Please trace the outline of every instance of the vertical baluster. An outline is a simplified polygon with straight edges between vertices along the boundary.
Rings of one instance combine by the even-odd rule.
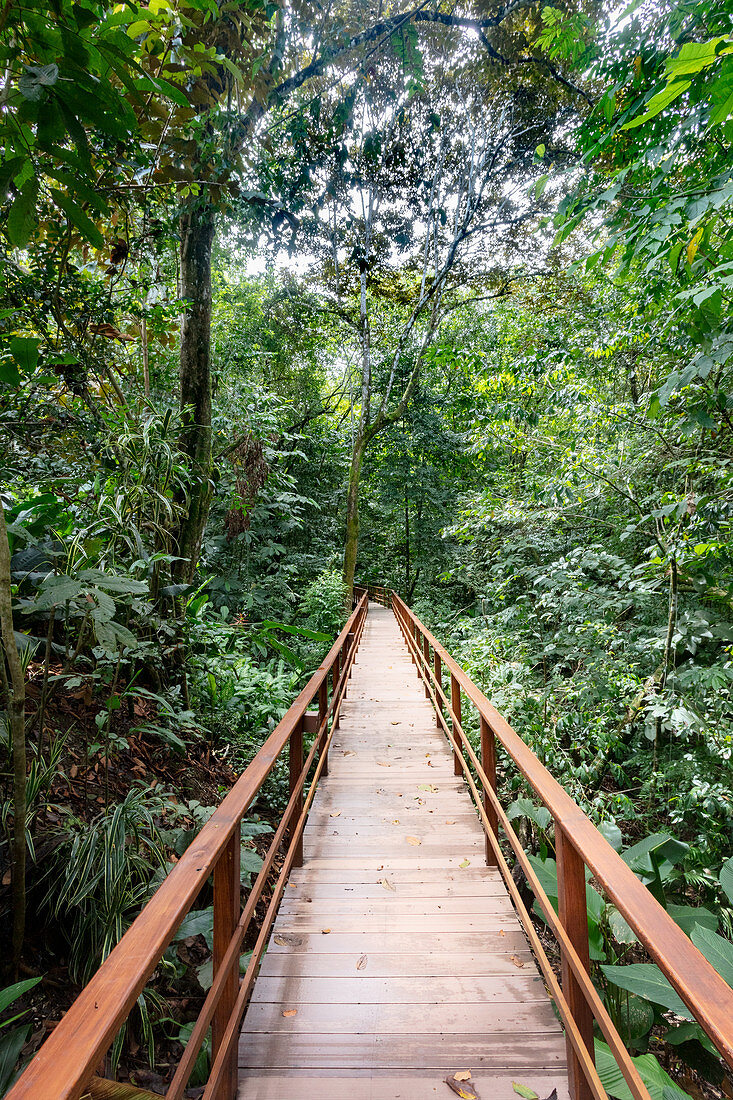
[[[590,972],[589,946],[585,882],[585,869],[583,861],[557,822],[555,828],[555,840],[558,881],[558,915],[585,969]],[[571,1012],[590,1055],[594,1058],[593,1016],[563,952],[562,957],[562,988]],[[581,1065],[570,1043],[566,1039],[570,1094],[572,1100],[591,1100],[592,1094]]]
[[[451,708],[455,717],[452,726],[458,745],[459,745],[457,726],[461,724],[461,697],[460,686],[455,676],[451,672]],[[454,749],[454,775],[463,775],[463,770],[461,763],[461,754],[458,749]]]
[[[304,759],[303,754],[303,721],[301,717],[297,723],[290,737],[289,744],[289,791],[291,796],[296,788],[302,772]],[[295,827],[303,809],[303,793],[302,788],[294,806],[289,829],[291,840],[294,833]],[[298,867],[303,866],[303,836],[302,831],[296,843],[293,866]]]
[[[496,793],[496,755],[495,734],[482,714],[480,720],[480,737],[482,766],[492,790]],[[498,818],[494,806],[486,792],[484,792],[484,808],[489,821],[491,830],[494,836],[498,838]],[[498,866],[498,860],[487,836],[485,843],[486,847],[486,862],[488,866]]]
[[[319,728],[323,725],[328,705],[328,676],[327,673],[319,689]],[[328,755],[327,750],[324,755],[324,747],[327,736],[327,730],[325,727],[320,735],[319,755],[325,756],[321,776],[324,777],[328,775]]]
[[[240,881],[241,842],[239,823],[235,829],[214,868],[213,927],[213,974],[217,974],[230,943],[240,917],[241,890]],[[239,982],[238,957],[234,961],[223,988],[212,1021],[212,1042],[214,1059],[221,1046],[223,1037],[237,998]],[[238,1083],[238,1056],[237,1045],[234,1043],[222,1081],[221,1100],[235,1100]]]
[[[440,691],[442,687],[442,661],[437,651],[438,650],[434,650],[434,669],[436,685],[436,725],[440,730],[442,727],[440,715],[442,711],[442,705]]]
[[[334,660],[332,672],[332,677],[333,695],[335,696],[337,691],[340,673],[339,671],[340,665],[340,654],[337,653]],[[338,729],[340,725],[340,716],[334,719],[334,728]]]
[[[425,659],[425,663],[423,671],[425,687],[425,694],[429,699],[430,693],[429,681],[430,657],[430,644],[426,635],[423,638],[423,654]]]

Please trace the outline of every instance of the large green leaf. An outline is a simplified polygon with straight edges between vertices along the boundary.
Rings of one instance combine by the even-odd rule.
[[[733,906],[733,855],[722,866],[719,876],[720,886]]]
[[[0,990],[0,1014],[4,1012],[6,1008],[25,993],[36,986],[43,979],[40,977],[35,977],[11,985]],[[6,1025],[0,1024],[1,1027]]]
[[[18,248],[24,248],[28,242],[37,224],[35,205],[38,196],[39,186],[37,179],[33,178],[25,183],[13,203],[8,218],[7,227],[8,235],[12,244]]]
[[[10,351],[20,371],[27,375],[33,373],[38,363],[38,348],[40,341],[39,339],[30,337],[13,337],[10,341]]]
[[[692,933],[694,928],[698,926],[704,927],[714,931],[718,925],[718,918],[713,912],[703,906],[693,906],[668,904],[667,909],[668,913],[678,925],[689,937]]]
[[[624,989],[675,1013],[685,1019],[693,1019],[690,1010],[680,998],[656,964],[646,963],[635,963],[627,965],[605,965],[600,968],[611,983],[619,988]]]
[[[717,971],[729,986],[733,987],[733,944],[729,941],[708,928],[699,926],[692,931],[691,938],[694,944]]]
[[[687,1094],[683,1092],[661,1066],[652,1054],[645,1054],[631,1059],[648,1090],[652,1100],[688,1100]],[[595,1055],[596,1067],[602,1084],[609,1095],[619,1100],[633,1100],[633,1096],[609,1047],[603,1042],[595,1040]]]

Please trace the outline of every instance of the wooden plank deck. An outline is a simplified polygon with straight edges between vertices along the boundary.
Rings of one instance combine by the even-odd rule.
[[[466,787],[453,774],[452,757],[390,611],[372,603],[348,695],[330,753],[329,773],[317,792],[305,832],[305,866],[292,873],[244,1022],[239,1049],[239,1100],[415,1100],[453,1095],[443,1079],[459,1070],[472,1069],[474,1085],[484,1100],[517,1100],[512,1081],[532,1087],[541,1099],[557,1088],[558,1100],[568,1100],[564,1037],[499,874],[485,866],[483,835]]]

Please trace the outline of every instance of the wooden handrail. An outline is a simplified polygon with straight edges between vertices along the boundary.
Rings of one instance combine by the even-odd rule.
[[[325,770],[328,747],[334,732],[368,610],[368,597],[363,595],[329,653],[226,797],[53,1031],[8,1094],[5,1100],[79,1100],[209,876],[214,873],[215,958],[215,978],[182,1060],[183,1072],[177,1072],[168,1094],[170,1098],[182,1096],[198,1051],[193,1034],[200,1044],[212,1019],[215,1025],[214,1067],[217,1071],[217,1100],[233,1100],[236,1086],[236,1048],[231,1045],[232,1020],[243,1015],[241,990],[246,987],[248,996],[267,940],[260,935],[243,983],[239,982],[239,949],[283,837],[287,834],[289,845],[273,899],[279,899],[289,868],[298,862],[300,838],[318,777]],[[307,710],[315,700],[320,710],[311,750],[299,769],[292,766],[290,800],[240,918],[239,863],[239,826],[285,747],[296,743],[305,726]],[[304,787],[317,753],[319,760],[304,806],[300,806]],[[269,929],[278,906],[270,903],[266,920]],[[332,678],[331,701],[325,704],[329,674]]]
[[[579,1031],[592,1059],[592,1033],[584,1010],[589,1009],[601,1027],[634,1096],[645,1099],[648,1094],[591,981],[588,971],[587,925],[583,865],[587,866],[728,1064],[733,1069],[733,990],[729,987],[578,806],[446,650],[394,591],[390,602],[406,642],[436,710],[436,718],[453,745],[458,772],[463,771],[476,801],[487,839],[536,951],[539,943],[498,842],[499,823],[507,837],[550,926],[560,944],[563,961],[563,1004],[557,1002],[568,1040],[571,1094],[578,1099],[598,1095],[596,1075],[577,1042]],[[497,797],[495,776],[490,776],[493,738],[497,739],[554,819],[561,910],[556,913],[539,882]],[[482,730],[482,760],[477,755],[464,732],[461,716],[461,690],[478,712]],[[448,694],[441,683],[443,669],[450,671],[451,689]],[[470,770],[476,774],[483,789],[482,801]],[[548,978],[541,956],[539,962]]]

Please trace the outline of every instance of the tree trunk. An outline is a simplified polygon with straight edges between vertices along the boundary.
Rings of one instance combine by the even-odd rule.
[[[5,676],[5,668],[2,672],[8,699],[8,711],[12,744],[14,784],[13,807],[12,878],[12,895],[13,915],[12,938],[13,965],[17,972],[24,940],[26,912],[26,833],[26,791],[27,779],[25,729],[25,678],[14,634],[12,612],[10,553],[3,507],[0,502],[0,632],[4,654],[9,673],[9,681]]]
[[[178,553],[183,560],[175,565],[176,580],[191,583],[195,572],[212,496],[212,416],[210,338],[212,301],[211,282],[211,256],[214,233],[214,211],[210,206],[185,212],[181,218],[181,296],[185,301],[181,332],[180,367],[180,401],[183,417],[182,447],[189,460],[191,476],[178,533]]]
[[[353,588],[358,547],[359,527],[359,497],[361,470],[364,453],[367,441],[360,431],[355,437],[352,449],[352,453],[347,500],[346,529],[346,536],[344,556],[343,579],[348,588],[348,601],[350,607],[353,597]]]

